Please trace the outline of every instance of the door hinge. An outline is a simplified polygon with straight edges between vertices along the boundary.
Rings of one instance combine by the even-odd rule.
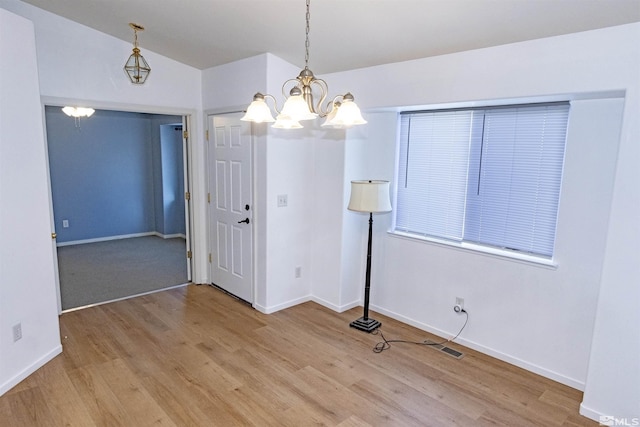
[[[185,192],[185,200],[190,201],[191,197],[190,192]]]
[[[205,133],[206,140],[209,141],[209,130],[206,130]]]
[[[208,256],[209,260],[209,263],[212,263],[212,255],[210,252]]]
[[[208,193],[207,196],[208,203],[211,203],[211,193]]]
[[[187,257],[188,259],[192,259],[192,251],[188,250],[190,251],[187,251]]]
[[[189,138],[189,134],[187,130],[183,131],[183,137],[184,139],[188,139]]]

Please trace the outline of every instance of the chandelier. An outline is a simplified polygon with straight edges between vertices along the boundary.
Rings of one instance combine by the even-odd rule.
[[[143,84],[146,80],[151,70],[150,67],[144,58],[140,53],[138,46],[137,32],[145,30],[143,26],[133,23],[129,23],[129,25],[134,31],[134,43],[133,52],[128,59],[124,67],[124,70],[133,84]]]
[[[287,80],[282,87],[282,93],[285,99],[282,111],[278,109],[277,102],[274,96],[257,92],[241,120],[257,123],[269,122],[274,123],[271,127],[278,128],[291,129],[304,127],[298,122],[319,118],[326,118],[322,127],[344,128],[354,125],[367,123],[363,118],[352,94],[348,93],[334,97],[330,102],[324,104],[328,94],[328,85],[324,80],[316,78],[308,66],[309,56],[310,0],[306,0],[306,7],[305,67],[296,78]],[[266,100],[271,98],[277,115],[275,120]],[[317,103],[314,99],[314,88],[316,92]]]

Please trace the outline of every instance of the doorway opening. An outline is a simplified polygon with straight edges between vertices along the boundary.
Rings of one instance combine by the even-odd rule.
[[[74,119],[66,116],[59,106],[46,105],[45,118],[54,227],[56,239],[61,312],[156,291],[188,283],[191,279],[189,204],[189,172],[186,129],[189,116],[98,110],[89,118]]]

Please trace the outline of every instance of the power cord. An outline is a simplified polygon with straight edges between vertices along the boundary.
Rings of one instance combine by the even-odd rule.
[[[387,340],[384,336],[380,328],[376,329],[372,334],[379,334],[383,341],[376,344],[373,348],[373,353],[379,353],[390,348],[392,343],[402,343],[418,345],[427,346],[437,346],[445,344],[454,340],[460,335],[466,326],[469,319],[469,315],[466,310],[462,309],[461,308],[460,312],[465,314],[466,317],[463,325],[459,331],[454,337],[447,340],[437,343],[428,342],[427,340],[420,342],[411,341],[395,339],[396,340]]]

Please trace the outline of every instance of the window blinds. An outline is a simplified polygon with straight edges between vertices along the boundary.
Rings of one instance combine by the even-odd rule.
[[[569,107],[567,103],[411,113],[401,115],[395,218],[395,229],[412,234],[433,236],[458,241],[462,240],[551,257],[553,252]]]

